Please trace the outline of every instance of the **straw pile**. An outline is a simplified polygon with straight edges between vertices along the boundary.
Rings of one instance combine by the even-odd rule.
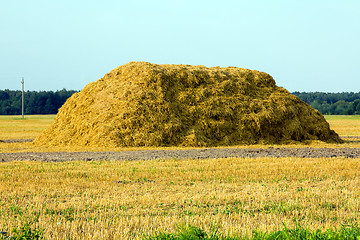
[[[341,142],[339,136],[333,131],[329,129],[329,125],[320,113],[281,87],[277,87],[274,80],[269,74],[253,70],[231,67],[226,68],[183,65],[160,65],[143,62],[131,62],[113,70],[97,81],[89,84],[80,92],[69,98],[59,111],[53,124],[43,132],[34,142],[38,145],[68,145],[118,147],[123,146],[211,146],[253,144],[259,143],[269,144],[308,140],[320,140],[328,142]]]

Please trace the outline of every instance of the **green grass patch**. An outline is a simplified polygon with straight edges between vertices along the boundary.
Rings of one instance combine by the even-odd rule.
[[[44,233],[42,229],[38,228],[31,228],[29,224],[25,223],[24,225],[19,228],[13,228],[11,232],[7,233],[9,232],[1,231],[0,234],[0,240],[34,240],[43,239],[43,235]]]
[[[269,232],[254,231],[251,236],[226,236],[220,233],[215,229],[212,230],[208,233],[202,229],[194,226],[179,227],[177,232],[173,233],[160,233],[153,236],[149,236],[142,238],[145,240],[309,240],[313,239],[320,240],[356,240],[360,239],[360,227],[356,225],[344,226],[338,229],[329,229],[325,231],[317,230],[312,230],[297,225],[294,229],[289,229],[284,225],[283,229],[277,231]]]

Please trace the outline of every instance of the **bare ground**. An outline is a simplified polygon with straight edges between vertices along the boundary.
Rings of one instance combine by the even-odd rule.
[[[17,161],[29,160],[34,161],[50,161],[55,162],[81,160],[85,161],[106,160],[141,160],[164,159],[197,159],[220,158],[228,158],[232,157],[249,158],[276,157],[274,158],[287,157],[312,158],[330,157],[360,158],[360,148],[281,148],[283,147],[275,148],[270,147],[268,148],[210,148],[198,149],[176,150],[143,150],[114,152],[41,152],[11,153],[0,153],[0,162]]]

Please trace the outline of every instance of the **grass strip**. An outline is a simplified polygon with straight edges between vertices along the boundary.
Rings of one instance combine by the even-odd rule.
[[[226,236],[222,234],[216,229],[211,230],[211,232],[207,232],[200,228],[193,226],[189,225],[185,226],[179,227],[177,232],[173,233],[169,233],[163,232],[153,236],[144,237],[144,240],[196,240],[200,239],[205,240],[308,240],[312,239],[321,240],[341,240],[360,239],[360,227],[356,225],[343,226],[338,229],[327,229],[326,231],[316,230],[311,230],[302,226],[297,226],[292,229],[287,228],[285,224],[281,230],[270,232],[253,231],[252,235],[248,236]]]

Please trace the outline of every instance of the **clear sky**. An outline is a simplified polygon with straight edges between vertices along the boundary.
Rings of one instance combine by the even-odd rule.
[[[21,89],[21,77],[25,77],[25,90],[53,90],[68,89],[81,90],[85,85],[102,77],[112,69],[131,61],[146,61],[160,64],[164,63],[215,66],[233,66],[259,70],[271,74],[279,85],[291,91],[318,91],[327,92],[360,91],[360,0],[158,0],[38,0],[23,0],[9,1],[1,0],[0,15],[0,89]]]

